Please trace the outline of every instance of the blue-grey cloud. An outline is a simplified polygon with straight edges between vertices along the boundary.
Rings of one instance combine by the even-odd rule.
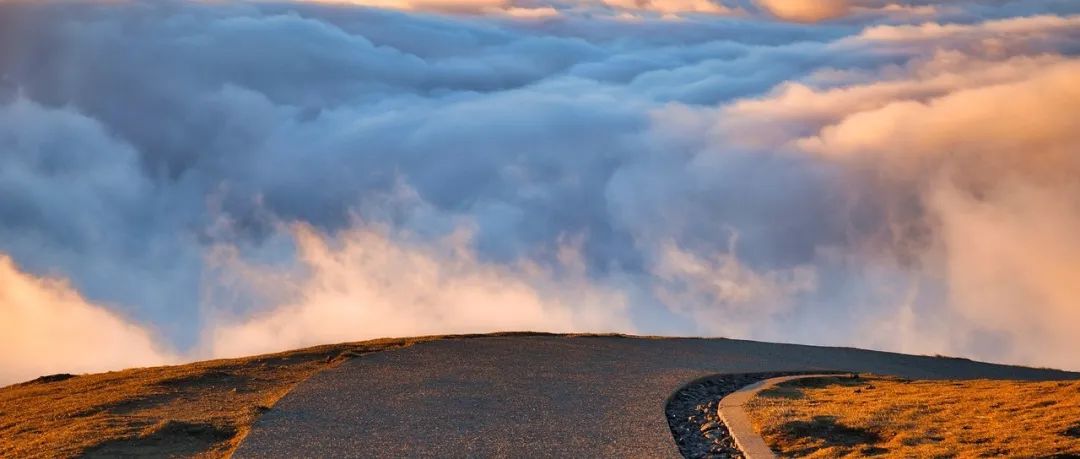
[[[277,305],[230,288],[213,256],[224,246],[237,250],[234,267],[303,266],[303,253],[281,227],[299,222],[332,246],[370,240],[369,226],[423,260],[472,264],[465,272],[485,285],[520,275],[534,286],[564,280],[595,298],[618,292],[625,302],[625,329],[670,334],[722,333],[750,337],[959,353],[986,358],[1076,366],[1080,362],[1059,355],[1041,360],[1030,351],[1043,341],[1021,335],[993,311],[982,322],[965,285],[999,275],[967,276],[972,250],[953,234],[957,228],[1005,219],[1020,207],[1044,210],[1034,220],[1065,211],[1064,226],[1077,214],[1045,199],[1076,197],[1076,188],[1038,168],[1010,167],[1011,148],[1027,148],[1051,168],[1076,173],[1068,130],[1033,129],[1031,136],[982,136],[972,123],[939,130],[918,124],[920,115],[948,124],[1005,107],[957,111],[972,91],[985,91],[987,100],[1030,99],[1051,126],[1076,116],[1071,92],[1054,107],[1031,91],[1075,69],[1078,7],[1074,2],[838,2],[815,23],[794,23],[762,2],[722,2],[725,12],[682,11],[677,18],[602,3],[499,3],[500,7],[553,7],[558,14],[529,19],[485,11],[400,11],[315,3],[76,2],[0,1],[0,247],[20,268],[36,276],[65,277],[87,298],[162,332],[175,348],[199,347],[222,310],[264,316]],[[1058,294],[1032,280],[1009,291],[1014,302],[1046,298],[1045,314],[1072,318]],[[474,254],[464,258],[430,248],[465,228],[468,242],[448,245]],[[576,300],[536,294],[563,314]],[[895,128],[895,145],[866,133]],[[376,325],[357,325],[357,338],[379,332]],[[934,330],[933,323],[959,324],[952,335]],[[1035,259],[1030,261],[1076,267],[1075,260]],[[1017,185],[1007,189],[986,184],[1005,177]],[[969,198],[1001,212],[975,212]],[[1010,126],[1010,121],[988,117],[983,125]],[[1009,336],[991,346],[985,336]],[[347,272],[370,275],[368,265]],[[325,273],[327,263],[307,267]]]

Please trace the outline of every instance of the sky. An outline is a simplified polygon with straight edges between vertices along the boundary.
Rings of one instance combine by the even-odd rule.
[[[1080,160],[1080,3],[1070,0],[384,0],[268,2],[84,0],[0,0],[0,384],[58,372],[90,372],[268,352],[318,344],[392,336],[518,330],[707,336],[858,347],[1080,370]]]

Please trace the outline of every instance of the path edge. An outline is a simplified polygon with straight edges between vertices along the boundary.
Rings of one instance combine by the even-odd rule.
[[[802,379],[830,377],[838,377],[836,373],[830,374],[814,374],[777,377],[759,381],[741,388],[722,398],[717,409],[720,418],[727,428],[736,445],[743,453],[746,459],[773,459],[777,457],[754,428],[744,408],[745,404],[760,392],[785,382]]]

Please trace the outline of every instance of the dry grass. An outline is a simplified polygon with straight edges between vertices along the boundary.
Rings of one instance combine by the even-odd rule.
[[[871,377],[859,379],[833,378],[794,381],[763,392],[747,405],[748,414],[771,448],[783,456],[814,457],[846,457],[880,455],[884,457],[1080,457],[1080,427],[1080,382],[1030,382],[975,380],[971,381],[912,381],[890,378]]]
[[[0,388],[0,457],[51,457],[139,455],[198,457],[219,457],[228,455],[245,435],[259,414],[270,407],[296,384],[318,371],[355,355],[412,344],[411,340],[381,340],[370,342],[326,346],[246,358],[208,361],[183,365],[145,368],[70,377],[56,376]]]
[[[295,385],[319,371],[359,355],[438,339],[474,337],[478,334],[452,337],[437,336],[381,340],[322,346],[288,352],[243,358],[207,361],[183,365],[132,369],[108,373],[74,376],[56,375],[21,384],[0,388],[0,457],[108,457],[125,456],[182,457],[227,457],[245,436],[258,415],[271,407]]]

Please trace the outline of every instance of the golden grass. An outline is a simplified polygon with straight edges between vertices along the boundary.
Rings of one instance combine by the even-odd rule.
[[[182,365],[131,369],[113,372],[67,377],[60,375],[0,388],[0,457],[106,457],[127,456],[180,457],[227,457],[245,436],[258,415],[271,407],[297,383],[320,371],[355,356],[441,338],[433,337],[390,339],[322,346],[287,352],[243,358],[206,361]]]
[[[913,381],[880,377],[854,379],[838,377],[795,381],[762,392],[747,405],[747,411],[755,426],[773,450],[784,456],[811,457],[849,457],[864,456],[937,458],[952,457],[1062,457],[1080,454],[1080,381],[1030,382],[977,380],[967,381]]]
[[[133,457],[183,457],[212,458],[229,456],[244,438],[259,415],[270,408],[297,384],[321,370],[335,366],[350,358],[373,352],[403,347],[426,341],[501,336],[626,336],[617,334],[556,334],[529,332],[503,332],[488,334],[455,335],[384,339],[321,346],[286,352],[242,358],[205,361],[182,365],[132,369],[105,373],[74,376],[57,375],[0,388],[0,458]]]

